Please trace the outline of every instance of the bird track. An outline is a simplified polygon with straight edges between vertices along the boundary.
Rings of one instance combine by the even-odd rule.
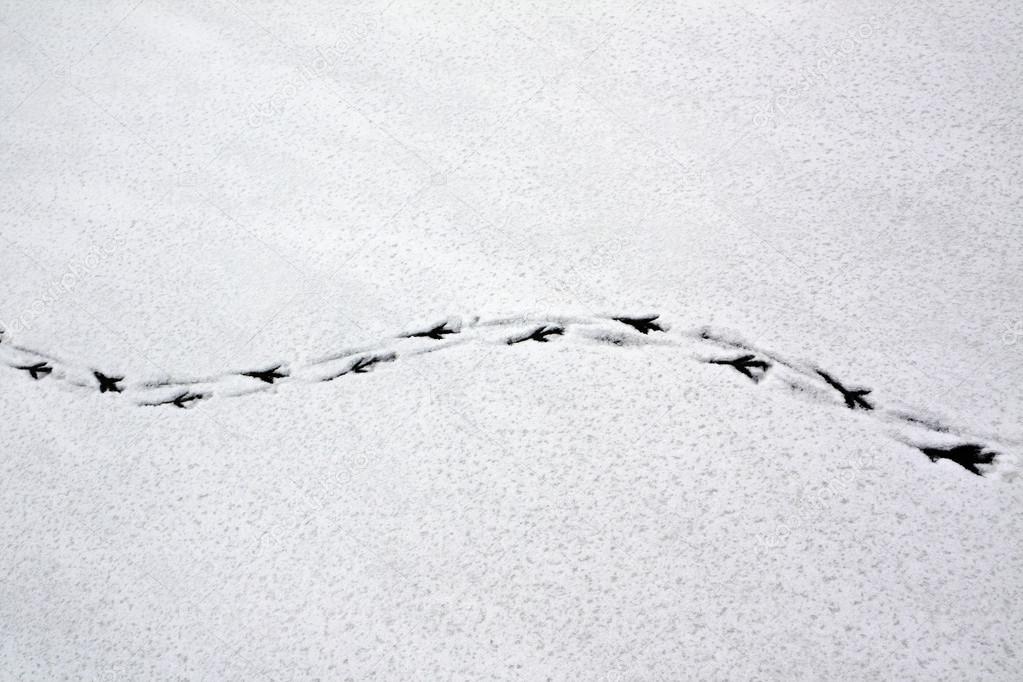
[[[730,335],[706,327],[675,332],[657,315],[627,316],[566,316],[529,314],[487,319],[476,317],[454,318],[385,338],[381,342],[335,353],[303,363],[278,361],[264,366],[223,373],[202,379],[172,378],[128,381],[126,377],[62,360],[53,355],[17,345],[0,330],[0,360],[35,381],[62,381],[133,402],[137,406],[187,408],[216,397],[238,397],[285,384],[327,382],[379,370],[383,365],[427,353],[468,344],[541,344],[586,342],[616,347],[668,346],[683,352],[690,360],[726,368],[756,385],[773,378],[777,386],[868,416],[885,427],[892,438],[918,450],[932,462],[945,459],[974,474],[1013,479],[1019,471],[1019,441],[962,431],[935,418],[902,408],[888,408],[872,397],[868,388],[850,385],[814,364],[789,360]]]

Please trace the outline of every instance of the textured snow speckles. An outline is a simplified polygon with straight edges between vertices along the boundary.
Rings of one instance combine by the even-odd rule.
[[[0,671],[13,678],[79,679],[1018,679],[1020,666],[1021,514],[1020,347],[1009,340],[1019,318],[1021,242],[1018,7],[933,3],[779,3],[547,2],[427,3],[160,3],[117,0],[101,3],[6,3],[0,28],[0,312],[0,630]]]

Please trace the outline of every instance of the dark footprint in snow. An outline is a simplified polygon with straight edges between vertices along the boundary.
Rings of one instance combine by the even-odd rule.
[[[322,379],[322,381],[331,381],[340,377],[351,373],[362,374],[369,372],[374,367],[379,364],[394,361],[397,357],[397,353],[387,353],[389,354],[369,355],[359,357],[353,364],[343,371],[333,376]]]
[[[747,354],[731,360],[708,360],[709,364],[723,365],[730,366],[748,378],[757,383],[764,377],[772,364],[763,360],[757,360],[753,354]]]
[[[848,408],[855,409],[872,410],[874,406],[863,397],[872,392],[867,389],[848,389],[823,370],[817,369],[816,373],[828,383],[833,388],[841,393]]]
[[[26,371],[31,375],[32,379],[37,380],[48,375],[52,372],[53,368],[49,366],[47,362],[40,362],[32,365],[18,366],[15,369]]]
[[[518,337],[506,340],[507,345],[512,345],[530,340],[538,342],[545,343],[549,340],[547,337],[556,335],[559,336],[564,334],[564,328],[556,325],[543,325],[524,337]]]
[[[403,338],[428,338],[436,340],[442,340],[444,336],[460,333],[458,329],[452,329],[448,327],[449,323],[446,321],[427,330],[405,334]]]
[[[613,317],[612,319],[632,327],[644,335],[652,331],[663,332],[667,330],[661,324],[655,321],[659,318],[659,315],[652,315],[652,316],[632,318],[633,317]]]
[[[170,401],[160,404],[172,404],[177,407],[182,409],[186,409],[189,403],[204,399],[206,396],[201,393],[193,393],[186,391]]]
[[[277,365],[273,367],[265,370],[246,372],[242,372],[241,375],[257,379],[265,383],[272,384],[278,379],[285,378],[289,376],[286,372],[284,373],[280,372],[281,365]]]
[[[977,464],[992,464],[998,453],[986,451],[983,446],[974,444],[964,444],[948,448],[929,448],[923,447],[919,448],[932,462],[936,462],[940,459],[946,459],[954,462],[974,474],[980,476],[984,474],[977,468]]]
[[[108,376],[101,372],[93,370],[93,375],[99,383],[99,391],[102,393],[110,392],[117,393],[122,393],[122,388],[117,384],[125,378],[123,377],[114,377]]]
[[[395,361],[397,355],[393,353],[388,354],[367,356],[360,358],[354,363],[348,371],[354,373],[365,373],[369,371],[378,364]]]

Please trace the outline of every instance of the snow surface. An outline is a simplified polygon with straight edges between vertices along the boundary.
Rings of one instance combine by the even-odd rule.
[[[1023,357],[1020,7],[1012,3],[628,3],[228,2],[111,0],[87,3],[0,2],[0,363],[0,679],[1010,679],[1023,676],[1023,493],[1020,482]],[[999,454],[976,474],[919,450],[965,444]],[[721,363],[748,354],[770,365],[758,382]],[[818,371],[865,395],[873,409],[851,409]],[[643,334],[611,317],[656,315],[666,329]],[[117,379],[121,392],[99,392],[94,370]],[[448,336],[404,338],[445,322]],[[508,344],[552,326],[562,333]],[[273,369],[273,384],[241,373]]]

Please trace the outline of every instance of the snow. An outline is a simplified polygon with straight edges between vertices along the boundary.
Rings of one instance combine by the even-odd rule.
[[[575,3],[250,3],[246,2],[0,3],[0,410],[4,423],[0,502],[0,679],[1019,679],[1023,576],[1020,469],[1023,446],[1020,159],[1018,9],[991,4]],[[922,452],[965,445],[995,456],[976,470]],[[661,329],[642,331],[612,318],[656,316]],[[98,370],[121,389],[99,393]]]

